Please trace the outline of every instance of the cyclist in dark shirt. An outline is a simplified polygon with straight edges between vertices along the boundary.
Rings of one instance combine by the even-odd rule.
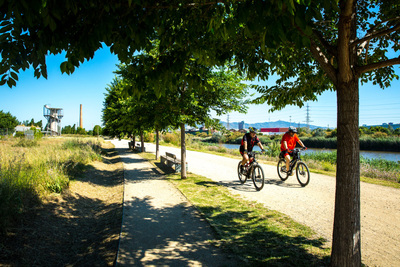
[[[239,150],[243,158],[241,166],[241,170],[242,170],[244,165],[249,161],[249,157],[247,153],[252,151],[254,146],[258,145],[262,151],[263,152],[264,150],[262,144],[257,136],[254,128],[253,127],[249,127],[249,132],[244,135]]]

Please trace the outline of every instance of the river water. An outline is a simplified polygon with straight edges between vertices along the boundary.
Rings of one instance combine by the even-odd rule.
[[[393,152],[373,151],[360,151],[360,155],[364,157],[364,158],[375,159],[373,158],[380,159],[384,159],[392,161],[400,161],[400,153],[398,152]],[[322,149],[308,148],[307,150],[303,151],[304,154],[316,152],[331,152],[336,150],[334,149]],[[223,144],[223,146],[229,149],[236,149],[238,150],[240,145],[236,144]],[[256,145],[253,150],[260,151],[260,148]]]

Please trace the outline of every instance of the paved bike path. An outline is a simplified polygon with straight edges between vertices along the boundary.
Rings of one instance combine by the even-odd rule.
[[[209,224],[203,220],[183,195],[169,182],[163,179],[162,175],[155,172],[154,168],[150,163],[128,150],[128,143],[124,140],[120,141],[112,140],[124,164],[124,194],[123,217],[119,248],[116,264],[118,266],[239,266],[239,262],[233,257],[225,254],[210,243],[213,237]]]
[[[305,187],[300,186],[295,176],[289,177],[287,181],[283,182],[278,178],[276,166],[261,164],[265,174],[265,187],[260,191],[256,191],[251,180],[242,185],[238,180],[237,171],[237,165],[240,159],[239,154],[236,159],[187,150],[188,171],[194,173],[199,174],[225,185],[232,193],[237,194],[248,200],[259,202],[272,209],[282,212],[297,221],[310,227],[320,235],[327,239],[329,245],[332,239],[335,195],[335,177],[311,173],[310,184]],[[398,266],[400,262],[400,190],[361,182],[361,215],[362,261],[369,266]],[[160,155],[167,151],[175,154],[180,158],[180,148],[166,147],[160,146]],[[146,151],[155,153],[155,145],[146,143]]]

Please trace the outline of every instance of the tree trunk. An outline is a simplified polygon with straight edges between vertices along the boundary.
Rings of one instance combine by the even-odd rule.
[[[160,130],[156,129],[156,152],[155,156],[156,158],[154,159],[158,160],[159,156],[159,131]]]
[[[337,103],[338,107],[337,114],[338,118],[337,133],[337,162],[336,183],[335,206],[332,252],[331,262],[332,266],[361,266],[361,255],[360,218],[360,172],[359,149],[359,96],[358,79],[354,78],[347,83],[339,81],[337,88]]]
[[[141,146],[141,152],[144,152],[144,135],[142,131],[140,132]]]
[[[185,132],[185,124],[183,123],[181,123],[181,179],[185,179],[187,178],[186,167],[186,149]]]

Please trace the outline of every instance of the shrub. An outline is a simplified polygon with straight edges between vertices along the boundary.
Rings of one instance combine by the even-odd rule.
[[[280,143],[276,141],[273,141],[268,143],[265,148],[267,156],[272,157],[278,157],[280,153]]]
[[[144,134],[144,142],[154,142],[155,140],[155,138],[154,133],[150,133],[148,132]]]
[[[177,133],[167,133],[163,135],[162,138],[165,143],[171,143],[169,144],[179,145],[180,143],[180,138]]]
[[[226,138],[225,137],[225,136],[220,133],[214,133],[211,138],[210,141],[214,143],[225,143]]]
[[[16,132],[15,135],[15,137],[22,138],[26,137],[25,136],[24,132]]]
[[[372,137],[375,138],[383,138],[388,136],[388,134],[384,132],[376,132],[372,134]]]

